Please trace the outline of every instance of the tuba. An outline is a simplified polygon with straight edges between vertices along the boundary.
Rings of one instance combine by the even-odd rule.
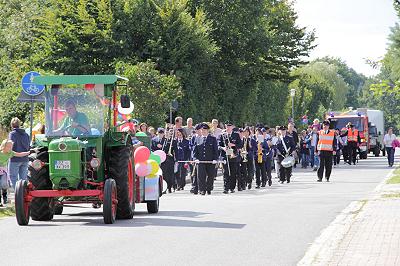
[[[223,140],[226,150],[225,149],[226,155],[226,156],[232,159],[236,157],[234,153],[234,150],[229,146],[230,142],[229,137],[227,132],[223,132],[221,136],[222,136]]]

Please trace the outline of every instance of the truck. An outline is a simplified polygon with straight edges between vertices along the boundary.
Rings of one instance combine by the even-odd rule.
[[[349,122],[353,124],[354,128],[358,130],[361,141],[359,148],[359,159],[367,159],[370,148],[369,131],[369,121],[368,116],[366,110],[362,110],[356,109],[358,110],[350,110],[346,112],[331,112],[327,115],[326,119],[327,119],[331,122],[330,127],[332,129],[337,129],[341,130],[341,129],[346,127]]]
[[[383,156],[385,155],[385,151],[383,143],[384,129],[384,115],[383,111],[379,110],[367,109],[367,113],[369,121],[369,127],[370,145],[369,152],[371,152],[377,157],[379,156],[381,151]]]
[[[57,75],[53,76],[36,76],[32,82],[45,86],[44,94],[45,102],[45,135],[35,135],[29,159],[29,169],[28,180],[19,180],[16,185],[15,194],[15,207],[17,223],[22,226],[28,225],[30,219],[38,221],[51,221],[55,215],[62,214],[64,204],[74,204],[89,203],[95,208],[103,207],[103,219],[105,224],[112,224],[117,219],[132,219],[136,203],[146,203],[148,213],[157,213],[159,208],[159,199],[162,194],[162,172],[150,178],[144,177],[139,177],[135,174],[134,149],[132,144],[133,132],[120,130],[123,123],[118,123],[118,105],[122,108],[129,108],[131,104],[126,93],[127,79],[116,75]],[[116,99],[120,96],[119,103]]]

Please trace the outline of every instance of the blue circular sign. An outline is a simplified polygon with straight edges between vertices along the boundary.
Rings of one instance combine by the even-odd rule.
[[[40,85],[33,83],[33,81],[34,77],[39,76],[41,75],[39,73],[34,71],[29,71],[31,72],[26,73],[22,79],[21,83],[23,91],[28,95],[31,96],[36,96],[40,94],[44,91],[45,87],[44,85]]]

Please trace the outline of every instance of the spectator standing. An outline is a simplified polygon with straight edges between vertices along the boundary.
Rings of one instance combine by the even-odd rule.
[[[306,168],[308,167],[309,157],[310,152],[309,151],[309,145],[310,141],[309,136],[305,130],[304,129],[301,133],[300,140],[300,148],[301,162],[302,168]]]
[[[187,138],[190,139],[191,139],[191,138],[194,133],[195,129],[193,125],[193,119],[191,118],[187,118],[187,123],[185,127],[184,125],[184,132]]]
[[[1,202],[1,198],[3,198],[3,202],[7,205],[7,194],[8,184],[7,163],[8,163],[10,158],[14,156],[21,157],[26,157],[29,155],[29,151],[21,152],[14,152],[13,149],[13,142],[10,140],[5,139],[7,140],[3,140],[0,146],[0,183],[1,185],[0,206],[2,206]]]
[[[11,121],[11,127],[12,131],[9,134],[9,139],[14,143],[11,149],[15,152],[28,152],[30,148],[30,139],[29,135],[25,131],[25,130],[20,128],[22,122],[15,116]],[[28,163],[29,161],[28,156],[29,152],[26,156],[20,157],[12,157],[10,160],[8,172],[9,172],[11,181],[14,188],[17,180],[22,179],[26,179],[28,172]]]
[[[393,133],[393,129],[394,128],[390,127],[384,137],[384,141],[385,147],[387,153],[388,163],[389,167],[392,167],[394,163],[394,158],[395,148],[393,148],[392,144],[395,139],[396,139],[396,135],[394,134]]]
[[[313,171],[317,171],[317,170],[319,167],[319,157],[316,152],[317,145],[318,141],[318,127],[313,127],[312,130],[310,140],[310,158],[311,166],[313,169]]]

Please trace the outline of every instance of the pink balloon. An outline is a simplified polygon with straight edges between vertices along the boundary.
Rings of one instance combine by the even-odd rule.
[[[146,162],[149,158],[150,154],[150,150],[146,147],[144,146],[140,146],[142,147],[137,148],[134,153],[134,161],[136,164],[139,163]]]
[[[161,161],[161,163],[165,161],[166,159],[166,153],[162,150],[157,150],[153,152],[153,154],[158,155],[160,157]]]
[[[140,177],[144,177],[150,173],[148,169],[148,165],[145,163],[139,163],[135,165],[135,171],[136,175]]]

